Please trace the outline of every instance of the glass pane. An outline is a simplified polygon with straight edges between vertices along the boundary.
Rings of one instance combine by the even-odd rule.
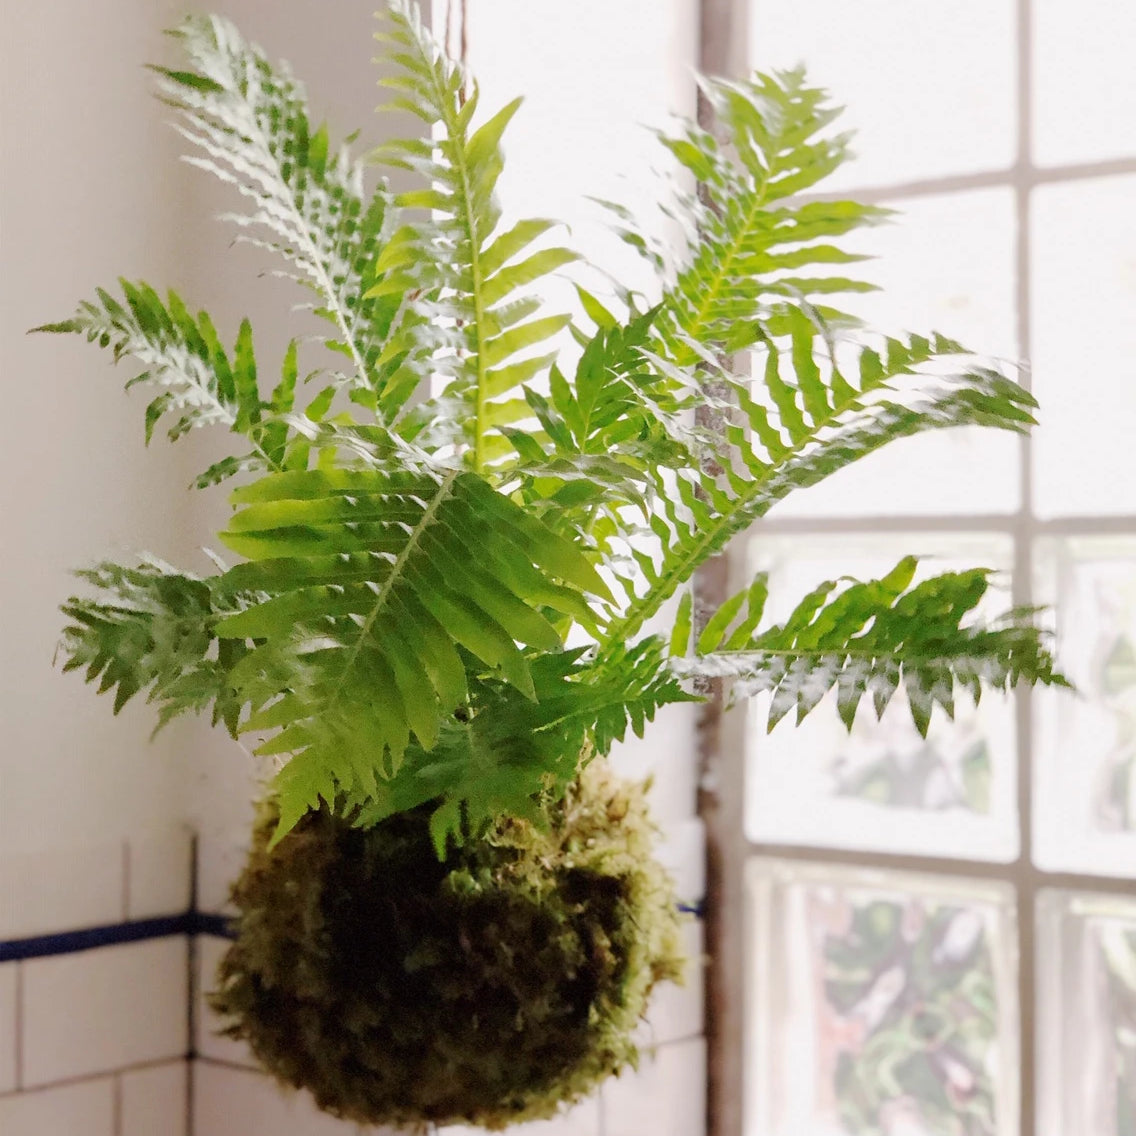
[[[1136,479],[1131,442],[1136,433],[1136,209],[1136,177],[1126,176],[1041,187],[1035,192],[1032,219],[1034,262],[1032,321],[1034,389],[1041,405],[1040,425],[1034,434],[1036,510],[1042,516],[1136,511]]]
[[[1015,310],[1015,212],[1012,192],[1000,189],[905,200],[894,223],[873,229],[858,237],[856,250],[877,258],[862,274],[882,287],[878,293],[842,300],[843,306],[882,331],[941,332],[975,350],[1008,360],[1018,357]],[[1017,437],[986,429],[946,430],[898,441],[813,488],[794,494],[774,516],[869,515],[1012,512],[1019,504]]]
[[[1039,985],[1038,1029],[1039,1047],[1038,1110],[1039,1136],[1136,1136],[1136,901],[1050,890],[1038,898]]]
[[[746,1136],[1017,1136],[1014,894],[1008,886],[894,873],[870,873],[757,860],[751,864],[752,963],[747,1087]]]
[[[991,694],[976,708],[960,694],[953,723],[936,709],[926,740],[920,737],[899,694],[878,722],[867,698],[862,704],[851,735],[844,729],[830,694],[799,727],[787,718],[769,735],[764,731],[769,697],[753,699],[748,734],[751,757],[747,782],[747,828],[752,839],[772,843],[806,844],[1011,861],[1018,853],[1015,793],[1015,727],[1011,700]],[[1009,538],[962,534],[846,535],[769,538],[757,535],[751,539],[750,570],[770,572],[769,621],[780,621],[816,583],[843,575],[873,579],[890,569],[906,552],[925,555],[920,577],[977,565],[1007,571],[1012,558]],[[980,613],[992,617],[1011,607],[1008,570],[986,594]]]
[[[1136,154],[1136,85],[1132,81],[1132,57],[1136,47],[1136,6],[1114,0],[1033,0],[1034,83],[1033,98],[1035,160],[1046,165],[1092,161]]]
[[[1034,694],[1038,758],[1035,847],[1038,865],[1051,870],[1078,870],[1136,876],[1136,537],[1094,537],[1042,540],[1037,549],[1038,602],[1054,605],[1059,663],[1077,687],[1077,693],[1046,691]]]
[[[859,132],[855,149],[861,157],[833,179],[830,185],[878,185],[1009,166],[1015,151],[1015,87],[1014,6],[1011,0],[940,0],[933,4],[916,4],[907,0],[751,0],[750,58],[754,67],[765,70],[805,64],[811,80],[829,89],[836,104],[850,107],[840,123]]]

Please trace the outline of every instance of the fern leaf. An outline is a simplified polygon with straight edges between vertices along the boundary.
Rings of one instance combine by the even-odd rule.
[[[250,560],[222,576],[218,590],[262,594],[266,599],[218,623],[218,636],[257,642],[230,678],[254,711],[245,729],[279,731],[259,752],[292,752],[291,762],[323,768],[326,799],[394,774],[412,742],[427,752],[436,745],[442,725],[469,694],[463,651],[531,699],[536,693],[524,649],[556,650],[562,639],[555,622],[565,616],[590,626],[594,619],[586,597],[606,598],[606,588],[585,555],[472,474],[328,470],[271,475],[233,494],[239,509],[221,539]]]
[[[650,360],[647,350],[655,309],[619,324],[614,319],[587,338],[571,381],[554,365],[550,372],[548,398],[526,386],[524,398],[543,430],[542,435],[521,429],[503,430],[517,456],[503,467],[511,477],[520,478],[522,497],[531,508],[558,515],[564,529],[595,538],[602,518],[607,517],[616,528],[621,527],[620,511],[629,505],[645,512],[655,491],[651,467],[665,468],[687,461],[688,403],[674,395],[671,386]]]
[[[398,367],[383,366],[380,357],[400,308],[400,295],[363,299],[363,293],[376,284],[375,268],[389,208],[385,192],[365,194],[362,162],[352,157],[345,146],[331,150],[325,127],[313,128],[304,91],[285,65],[273,66],[256,46],[245,41],[230,22],[215,16],[189,18],[176,30],[191,70],[156,69],[160,96],[183,114],[179,130],[199,152],[188,160],[235,187],[248,203],[246,211],[226,216],[240,228],[243,238],[274,251],[288,262],[290,273],[317,295],[315,310],[336,327],[327,344],[351,359],[354,382],[377,392],[389,417],[399,407],[383,399]]]
[[[471,467],[483,472],[502,449],[491,439],[503,423],[493,406],[546,366],[548,361],[538,350],[569,322],[567,315],[533,316],[538,306],[523,290],[577,257],[560,247],[532,248],[552,223],[529,219],[504,229],[494,191],[502,168],[501,137],[520,103],[517,99],[474,128],[479,96],[475,85],[468,92],[460,66],[446,58],[421,25],[417,9],[403,0],[394,0],[389,29],[378,36],[399,72],[383,82],[397,94],[391,106],[411,111],[439,133],[433,147],[417,139],[390,141],[374,152],[374,159],[416,172],[429,188],[400,196],[402,207],[431,209],[432,217],[406,225],[382,253],[378,269],[423,292],[416,304],[426,326],[436,329],[434,363],[451,380],[439,401],[427,403],[419,415],[436,418],[443,407],[463,422]],[[382,295],[386,286],[379,284],[375,295]]]
[[[738,401],[727,409],[748,416],[752,432],[727,428],[724,445],[712,436],[703,436],[718,467],[727,471],[718,479],[691,467],[672,477],[659,476],[656,486],[665,528],[657,563],[652,566],[650,591],[632,601],[606,629],[606,644],[625,642],[706,559],[724,549],[729,540],[795,490],[811,486],[896,439],[931,430],[976,424],[1022,433],[1031,423],[1035,399],[1002,373],[970,360],[954,341],[914,337],[886,340],[883,352],[860,346],[862,386],[853,388],[831,358],[820,355],[826,370],[812,380],[824,383],[828,416],[808,417],[792,371],[793,351],[784,352],[770,339],[763,392],[724,375]],[[926,365],[958,355],[961,368],[949,374],[928,373]]]
[[[711,133],[692,125],[683,134],[661,140],[705,188],[702,197],[689,196],[679,204],[687,214],[685,228],[694,235],[686,263],[665,298],[659,333],[674,361],[690,366],[698,360],[692,343],[734,352],[754,342],[754,321],[768,321],[799,302],[840,292],[867,291],[871,286],[857,279],[830,275],[830,266],[852,264],[865,258],[842,250],[831,241],[860,227],[882,222],[890,211],[846,201],[800,203],[791,198],[814,185],[846,159],[849,136],[823,133],[840,112],[826,105],[823,91],[807,86],[802,70],[755,76],[751,82],[707,81],[704,88],[726,142],[720,145]],[[801,269],[815,270],[817,275],[799,276]]]
[[[953,716],[956,688],[962,688],[977,700],[984,688],[1007,690],[1018,682],[1068,685],[1058,673],[1044,633],[1033,624],[1033,610],[1016,610],[987,625],[969,619],[987,589],[989,572],[980,569],[943,574],[911,586],[915,560],[907,557],[882,579],[865,582],[826,582],[804,598],[785,622],[691,658],[678,658],[671,662],[677,674],[731,677],[733,700],[767,691],[772,695],[768,724],[770,729],[790,710],[796,709],[798,723],[835,687],[839,714],[850,729],[861,699],[870,693],[878,717],[899,689],[905,690],[914,723],[925,737],[935,703]]]
[[[97,682],[100,693],[113,690],[115,714],[140,691],[160,707],[159,728],[175,716],[212,707],[213,723],[223,720],[235,736],[239,709],[225,675],[243,648],[215,643],[214,626],[226,611],[217,607],[209,581],[177,571],[152,557],[131,568],[109,562],[75,573],[96,590],[96,598],[73,596],[61,607],[69,622],[64,630],[61,648],[66,657],[63,671],[82,670],[86,682]]]
[[[542,693],[538,702],[524,698],[515,687],[490,678],[473,681],[468,712],[443,724],[438,745],[429,753],[413,748],[394,777],[379,784],[374,795],[353,802],[360,810],[356,823],[371,824],[394,812],[436,800],[435,817],[440,836],[460,838],[477,833],[501,813],[538,819],[537,804],[543,793],[560,794],[578,769],[581,753],[604,754],[631,729],[641,736],[646,724],[663,704],[694,700],[667,669],[660,640],[651,638],[636,644],[600,668],[582,658],[582,648],[536,656],[531,663],[534,684]]]
[[[253,452],[216,462],[194,480],[195,487],[209,486],[240,472],[286,469],[290,430],[280,410],[291,407],[296,378],[295,344],[286,352],[282,379],[268,403],[260,396],[251,328],[247,320],[242,322],[233,351],[226,352],[207,313],[191,314],[178,294],[170,290],[164,302],[150,285],[122,280],[122,302],[101,288],[95,301],[84,301],[71,319],[33,329],[40,332],[75,333],[112,350],[116,362],[127,356],[145,368],[126,383],[128,389],[142,384],[158,390],[145,409],[145,435],[148,444],[160,423],[172,442],[195,428],[220,425],[246,437],[253,447]]]

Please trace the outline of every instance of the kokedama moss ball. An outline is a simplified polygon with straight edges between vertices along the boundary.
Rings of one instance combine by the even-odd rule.
[[[364,831],[325,811],[310,814],[270,853],[266,849],[276,821],[272,807],[263,808],[248,862],[234,889],[239,935],[222,962],[211,1004],[231,1021],[226,1033],[247,1040],[258,1059],[284,1083],[310,1089],[321,1109],[363,1124],[467,1123],[497,1129],[517,1121],[546,1117],[637,1059],[631,1035],[657,982],[681,978],[680,922],[671,881],[652,855],[654,836],[642,787],[623,783],[593,761],[559,804],[551,805],[549,830],[510,817],[440,861],[429,838],[428,811],[405,812]]]

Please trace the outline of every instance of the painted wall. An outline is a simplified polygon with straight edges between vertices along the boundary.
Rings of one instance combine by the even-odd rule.
[[[120,274],[164,278],[179,261],[181,235],[173,221],[185,204],[186,180],[156,105],[147,99],[142,62],[162,53],[160,30],[172,13],[165,3],[111,0],[94,5],[7,0],[0,54],[0,369],[3,374],[6,430],[0,456],[3,491],[5,603],[0,611],[0,853],[96,842],[178,812],[181,777],[174,733],[148,750],[149,716],[130,707],[119,720],[51,668],[61,622],[57,606],[71,588],[69,569],[141,546],[174,556],[186,545],[168,503],[185,475],[161,450],[143,452],[137,399],[128,414],[116,379],[96,351],[69,337],[24,336],[27,327],[70,315],[78,299]]]
[[[208,569],[198,549],[225,516],[224,489],[194,499],[183,490],[191,475],[223,449],[223,439],[196,436],[172,448],[159,438],[147,452],[142,443],[143,395],[123,396],[126,366],[113,372],[106,356],[76,337],[24,336],[26,328],[71,314],[78,300],[123,275],[177,288],[192,304],[210,308],[224,337],[232,337],[241,316],[252,316],[265,370],[275,371],[287,337],[298,326],[288,312],[296,290],[262,273],[267,259],[247,248],[228,249],[234,232],[210,218],[234,202],[209,176],[176,160],[182,142],[166,124],[170,112],[151,97],[144,62],[175,60],[161,32],[181,18],[178,0],[56,1],[8,0],[0,52],[0,265],[0,366],[6,381],[6,439],[1,451],[7,603],[0,614],[0,852],[96,843],[176,818],[199,819],[246,797],[251,765],[239,750],[189,723],[177,723],[149,746],[152,714],[133,703],[114,721],[108,703],[51,668],[61,621],[56,605],[74,588],[68,571],[103,557],[127,558],[143,548],[188,568]],[[273,56],[289,58],[308,85],[313,104],[340,135],[362,126],[372,139],[391,127],[372,113],[379,98],[373,57],[374,4],[367,0],[337,3],[333,21],[320,0],[271,5],[255,0],[229,0],[225,13]]]

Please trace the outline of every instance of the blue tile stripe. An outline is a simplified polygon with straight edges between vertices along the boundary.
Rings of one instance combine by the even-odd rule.
[[[179,914],[60,932],[0,942],[0,963],[19,961],[74,953],[97,948],[138,942],[174,936],[208,935],[233,939],[235,935],[230,916],[192,911]],[[681,912],[700,918],[704,915],[703,901],[695,903],[678,903]]]
[[[74,930],[0,942],[0,963],[18,961],[68,954],[92,949],[169,937],[207,934],[233,938],[229,917],[195,912],[180,914]]]

